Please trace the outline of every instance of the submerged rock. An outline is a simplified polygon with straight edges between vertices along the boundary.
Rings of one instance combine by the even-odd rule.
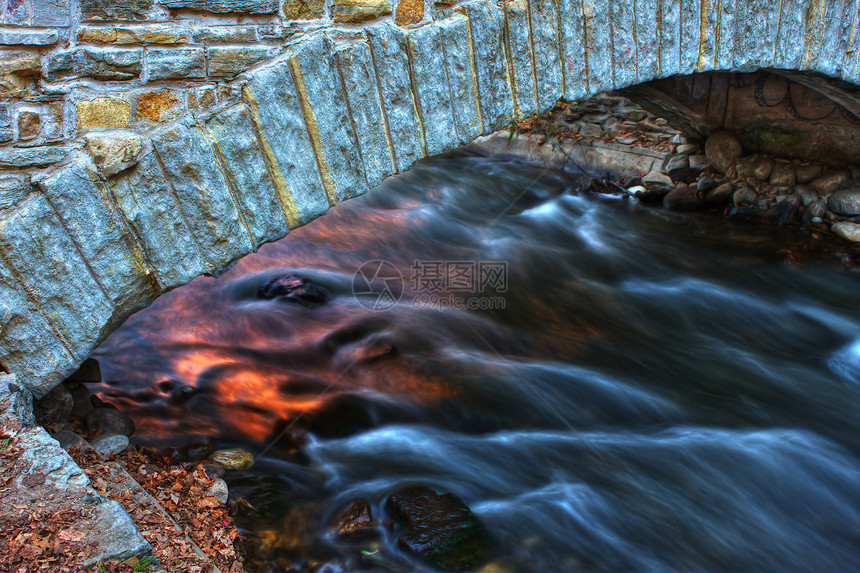
[[[85,418],[87,428],[91,430],[101,430],[104,434],[111,435],[116,434],[121,435],[130,436],[134,433],[135,429],[134,423],[129,416],[118,410],[111,408],[95,408],[88,413]]]
[[[223,466],[229,470],[242,470],[252,468],[254,461],[253,455],[244,449],[238,448],[231,448],[214,451],[210,454],[209,459]]]
[[[370,505],[365,500],[359,500],[336,518],[332,528],[335,534],[340,538],[354,540],[358,539],[363,540],[378,535],[377,522],[373,517]]]
[[[293,303],[312,308],[326,303],[329,297],[328,291],[321,286],[313,284],[307,279],[291,274],[273,278],[258,288],[258,297],[265,299],[272,299],[276,298],[283,301]]]
[[[705,143],[705,155],[715,169],[721,173],[725,174],[734,164],[736,159],[742,155],[742,145],[739,139],[732,132],[726,131],[719,131],[712,134]]]
[[[398,540],[400,546],[422,557],[439,569],[451,571],[470,569],[483,563],[489,558],[492,541],[482,524],[466,505],[454,493],[438,494],[426,487],[414,486],[398,491],[387,499],[386,508],[398,522],[405,526],[406,530]]]

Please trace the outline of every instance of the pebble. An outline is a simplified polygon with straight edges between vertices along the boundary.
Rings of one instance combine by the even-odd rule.
[[[127,436],[123,435],[102,435],[92,440],[91,445],[96,451],[104,457],[109,457],[118,454],[128,448],[129,444],[129,440]]]
[[[752,174],[758,179],[762,181],[768,181],[774,166],[774,160],[768,157],[763,157],[757,161]]]
[[[777,187],[793,187],[796,183],[796,173],[794,168],[791,164],[782,162],[776,162],[770,176],[770,184]]]
[[[737,205],[753,203],[757,200],[757,195],[752,189],[745,187],[741,187],[735,191],[732,197],[733,203]]]
[[[246,451],[240,448],[231,448],[227,449],[217,450],[210,454],[209,459],[223,466],[229,470],[241,470],[248,469],[253,466],[254,460],[253,455]]]
[[[656,171],[652,171],[642,178],[642,182],[648,189],[668,192],[674,189],[675,185],[671,178],[664,173]]]
[[[221,503],[226,504],[229,497],[229,490],[226,482],[220,478],[215,478],[208,489],[208,494],[214,497]]]
[[[728,182],[720,185],[706,194],[705,198],[706,202],[716,205],[721,205],[727,203],[730,199],[735,190],[734,184]]]

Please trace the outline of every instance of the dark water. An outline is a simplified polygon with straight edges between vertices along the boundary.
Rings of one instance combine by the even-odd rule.
[[[246,497],[261,512],[248,539],[259,568],[334,566],[397,570],[427,568],[396,548],[395,534],[387,530],[372,561],[333,540],[328,525],[334,514],[357,499],[368,499],[379,518],[386,495],[403,485],[420,484],[461,496],[497,539],[492,570],[859,570],[860,557],[860,281],[821,246],[800,233],[724,222],[717,216],[684,216],[576,191],[581,181],[519,164],[459,155],[428,161],[248,257],[220,279],[202,278],[163,297],[111,336],[96,353],[106,378],[101,395],[135,417],[139,438],[180,442],[195,434],[262,453],[254,471],[232,477],[231,492]],[[432,264],[446,261],[466,264],[447,268],[449,286],[468,284],[468,263],[507,264],[507,279],[430,297]],[[259,287],[284,274],[303,277],[322,290],[324,301],[300,303],[258,297]],[[353,296],[357,268],[373,260],[389,261],[404,280],[386,264],[367,295]],[[442,303],[475,309],[439,309]]]

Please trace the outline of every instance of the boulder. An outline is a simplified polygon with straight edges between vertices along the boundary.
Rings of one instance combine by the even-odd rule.
[[[822,173],[822,169],[821,165],[815,164],[810,164],[808,165],[802,165],[796,168],[796,181],[800,184],[806,184],[819,177]]]
[[[705,199],[706,202],[713,205],[722,205],[727,204],[735,190],[734,184],[727,182],[720,185],[706,194]]]
[[[705,155],[715,169],[721,173],[725,174],[734,164],[736,159],[740,157],[742,153],[742,145],[739,139],[732,132],[726,131],[719,131],[712,134],[707,140],[705,144]]]
[[[658,171],[652,171],[643,177],[641,181],[644,186],[650,190],[666,193],[670,192],[676,187],[670,176]]]
[[[762,181],[768,181],[774,166],[774,162],[772,158],[766,156],[762,156],[756,162],[753,171],[753,175],[758,179]]]
[[[851,242],[860,242],[860,224],[849,222],[836,222],[831,227],[831,231],[837,236]]]
[[[770,175],[770,184],[776,187],[794,187],[796,183],[796,172],[794,166],[789,163],[777,161],[774,165]]]
[[[795,192],[799,197],[802,205],[805,207],[810,205],[816,202],[822,198],[813,190],[809,187],[805,185],[801,184],[796,187]]]
[[[129,447],[129,440],[127,436],[123,435],[102,435],[92,440],[91,445],[98,453],[107,458],[120,453]]]
[[[833,192],[827,199],[827,205],[830,210],[840,215],[847,216],[851,216],[860,215],[860,190],[845,190]]]
[[[683,155],[675,155],[668,159],[665,165],[665,171],[674,182],[682,181],[686,179],[690,172],[690,157]]]
[[[844,182],[848,180],[849,176],[848,172],[844,171],[836,171],[821,176],[809,182],[809,187],[820,195],[828,195],[841,187]]]
[[[488,534],[478,519],[465,504],[454,493],[438,494],[426,487],[414,486],[396,492],[386,502],[386,510],[407,529],[398,540],[400,546],[424,558],[433,566],[446,571],[459,571],[479,566],[489,558],[492,543]]]
[[[88,388],[84,384],[80,384],[69,390],[73,400],[73,406],[70,415],[77,418],[84,419],[86,416],[93,408],[91,401],[91,395]]]
[[[244,449],[238,448],[231,448],[229,449],[223,449],[214,451],[209,457],[210,460],[219,464],[229,470],[242,470],[252,468],[254,461],[253,455]]]
[[[101,430],[103,434],[110,435],[121,435],[130,436],[134,433],[135,427],[131,418],[118,410],[111,408],[95,408],[86,415],[85,420],[88,430]]]
[[[685,183],[679,183],[675,189],[664,197],[663,203],[666,208],[683,211],[699,209],[703,206],[703,202],[697,193],[696,189]]]
[[[751,189],[747,187],[739,187],[734,193],[732,197],[732,202],[736,205],[752,204],[758,200],[758,195]]]
[[[61,447],[67,451],[75,447],[82,448],[87,448],[91,446],[82,436],[68,429],[64,429],[52,434],[52,437],[57,440]]]

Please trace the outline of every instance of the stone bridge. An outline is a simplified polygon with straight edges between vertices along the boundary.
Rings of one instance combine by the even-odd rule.
[[[439,154],[526,117],[549,110],[561,96],[570,100],[674,75],[714,70],[752,71],[761,68],[808,71],[855,83],[860,72],[858,0],[474,0],[458,4],[417,0],[333,0],[329,6],[318,0],[184,0],[101,2],[93,0],[7,0],[2,8],[0,85],[7,103],[0,107],[0,164],[5,170],[0,193],[0,369],[14,374],[38,397],[72,373],[113,328],[161,294],[202,274],[218,275],[239,258],[411,166],[420,158]]]

